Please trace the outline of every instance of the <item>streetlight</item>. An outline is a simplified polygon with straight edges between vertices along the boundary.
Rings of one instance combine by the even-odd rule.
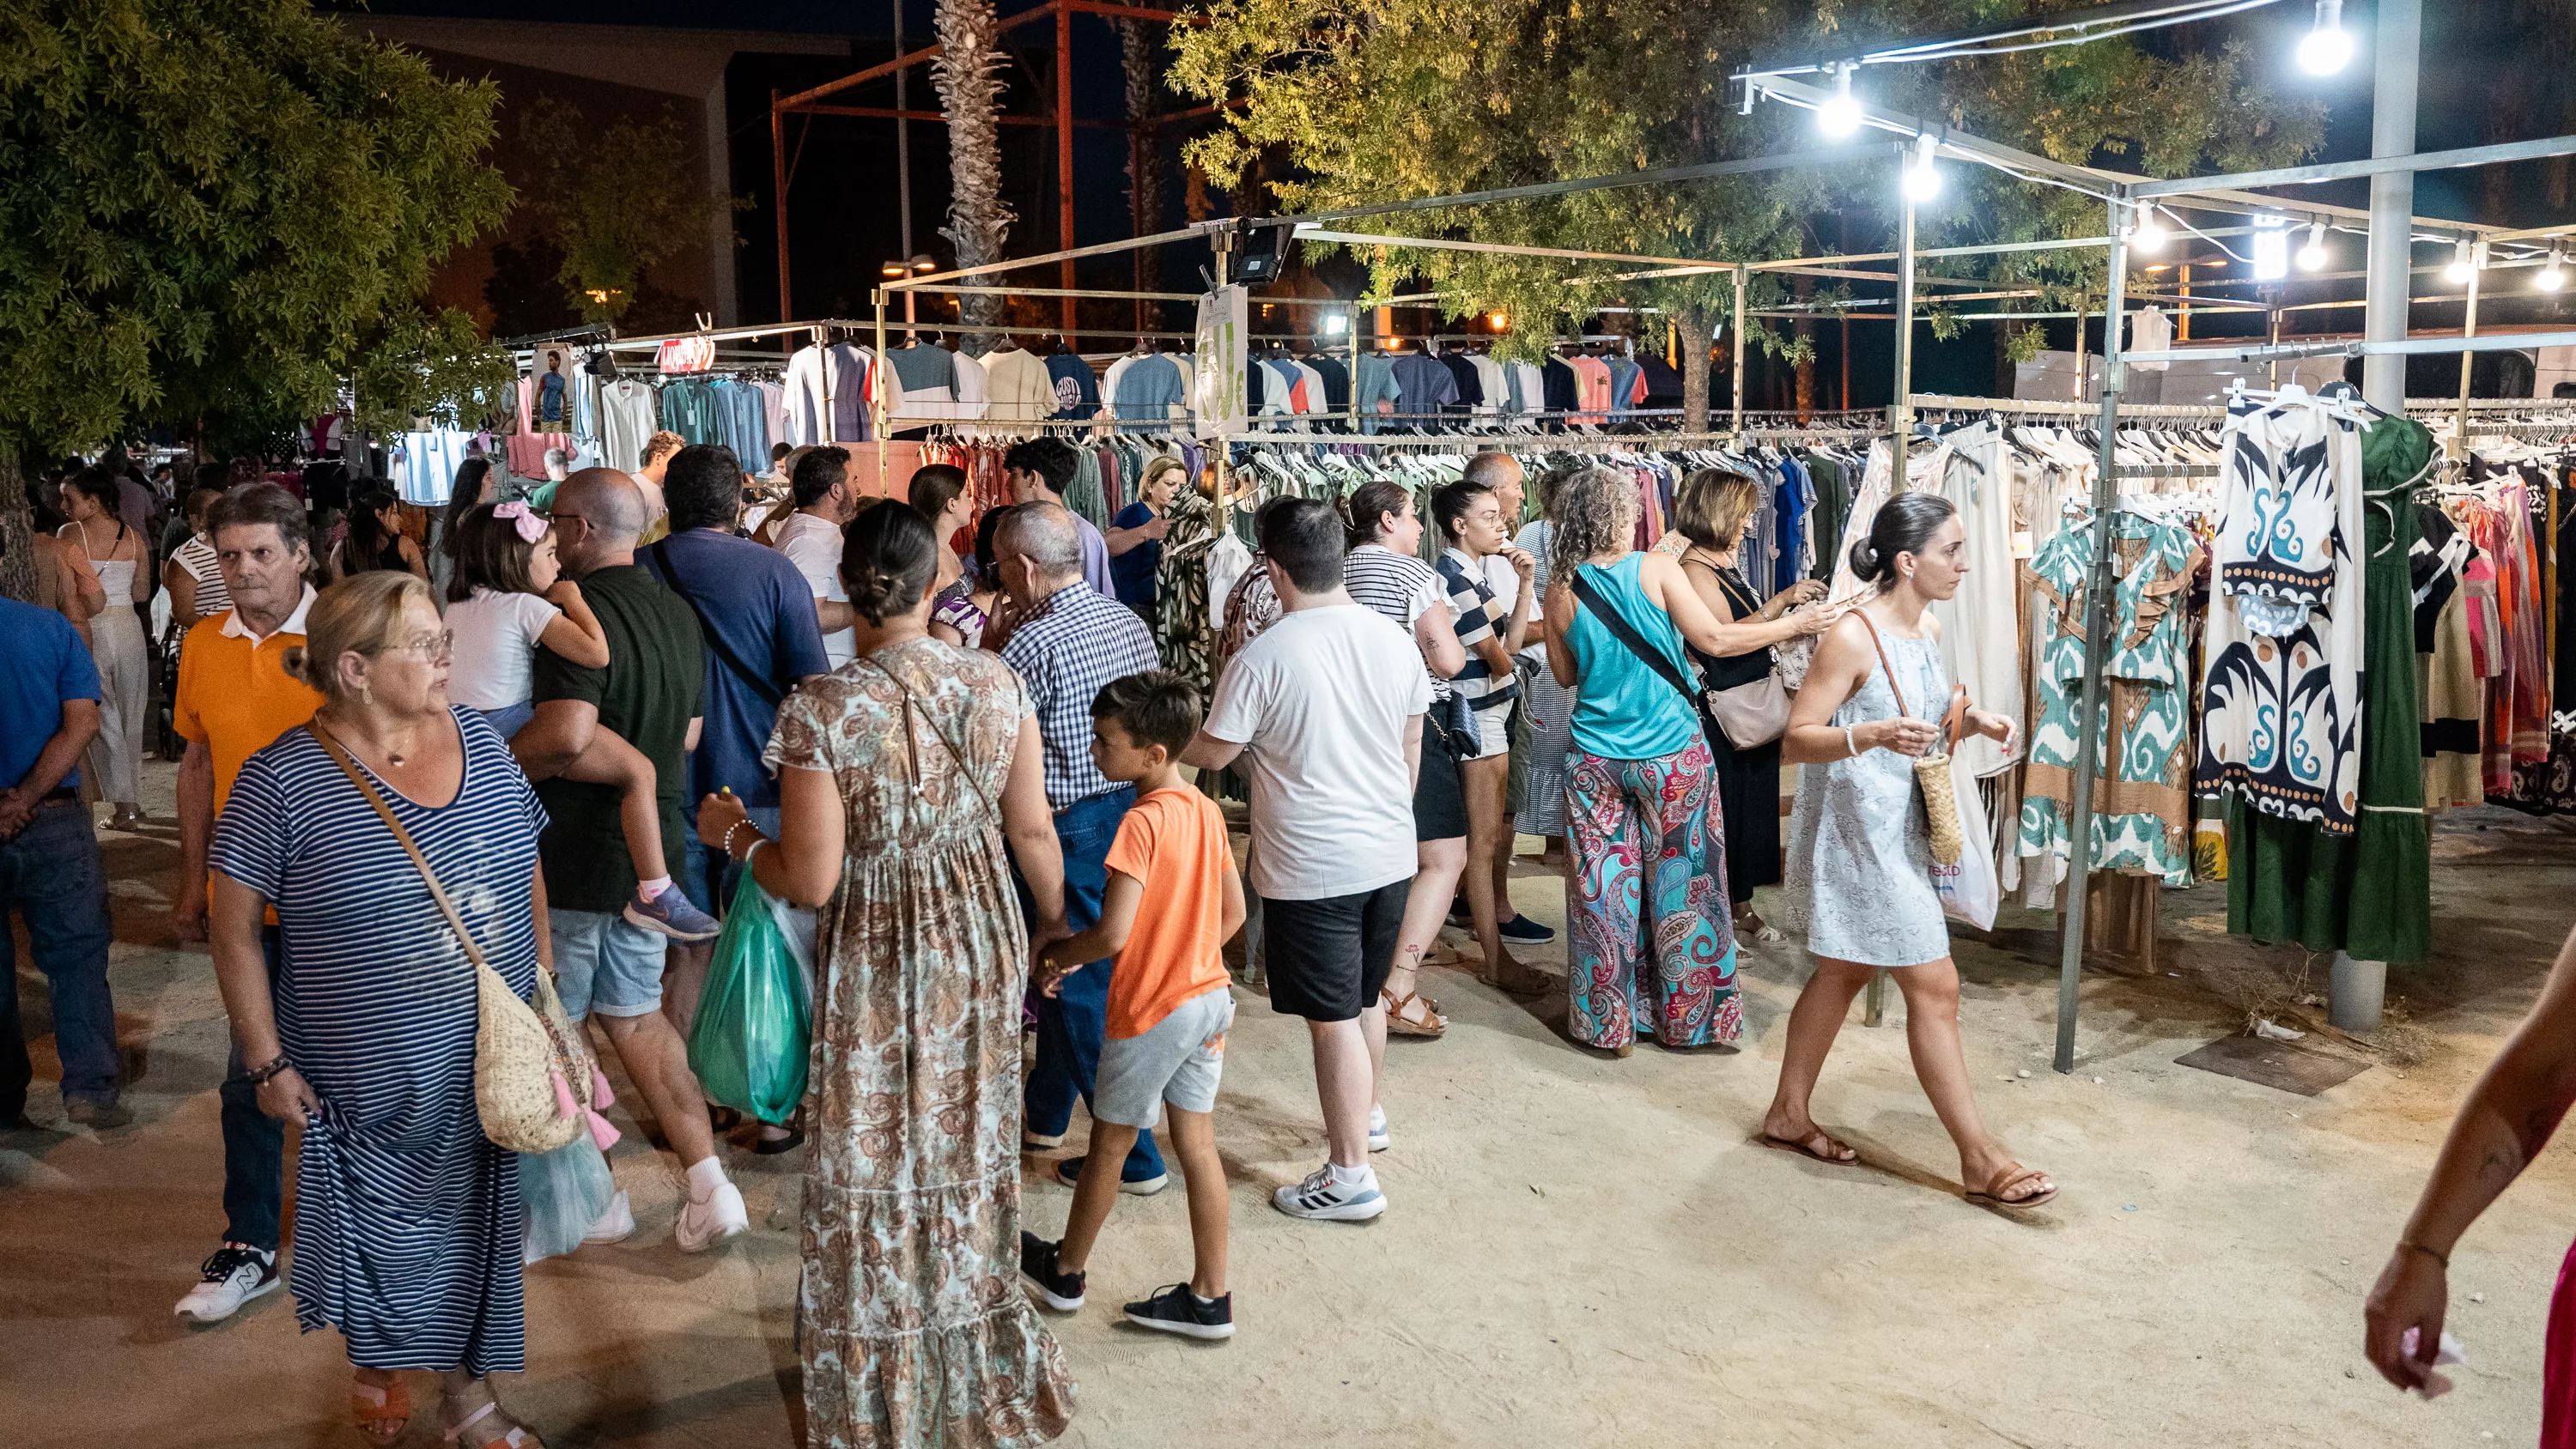
[[[2312,223],[2307,243],[2298,254],[2297,261],[2300,269],[2313,272],[2323,270],[2329,260],[2325,245],[2326,225],[2321,221]]]
[[[1914,156],[1904,175],[1903,189],[1908,201],[1926,203],[1938,198],[1944,181],[1935,163],[1938,143],[1935,137],[1929,132],[1918,134],[1914,147]]]
[[[1863,119],[1860,105],[1853,95],[1853,75],[1858,63],[1846,62],[1836,68],[1834,92],[1817,110],[1818,127],[1828,138],[1843,139],[1857,133]]]
[[[2321,76],[2338,73],[2352,60],[2355,50],[2355,40],[2339,25],[2343,0],[2317,0],[2314,28],[2297,44],[2296,59],[2301,68],[2309,74]]]
[[[881,264],[881,275],[888,280],[901,280],[912,274],[926,274],[937,270],[936,260],[927,254],[916,253],[907,260],[888,260]],[[915,294],[910,288],[903,291],[906,325],[912,325],[916,319]]]

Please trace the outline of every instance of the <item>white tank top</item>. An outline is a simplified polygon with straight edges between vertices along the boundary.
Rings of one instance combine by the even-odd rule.
[[[102,587],[112,602],[130,598],[135,564],[129,560],[107,561],[90,560],[90,564],[99,579]]]

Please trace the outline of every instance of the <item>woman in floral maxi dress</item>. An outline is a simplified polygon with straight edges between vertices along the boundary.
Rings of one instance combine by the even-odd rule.
[[[1006,835],[1041,911],[1040,939],[1061,938],[1062,875],[1045,799],[1035,720],[1018,676],[995,655],[955,648],[926,634],[935,558],[929,526],[911,508],[873,508],[848,527],[842,567],[857,617],[858,657],[786,700],[764,759],[782,778],[782,838],[770,849],[728,795],[701,804],[702,837],[751,862],[762,887],[787,900],[818,905],[816,1018],[807,1113],[816,1130],[805,1190],[800,1334],[809,1444],[818,1449],[1014,1449],[1056,1438],[1073,1412],[1073,1386],[1058,1346],[1019,1287],[1022,996],[1032,943],[1001,854]]]

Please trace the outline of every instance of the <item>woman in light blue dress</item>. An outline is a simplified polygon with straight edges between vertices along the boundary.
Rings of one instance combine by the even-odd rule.
[[[1854,998],[1881,968],[1893,968],[1905,1001],[1909,1044],[1919,1079],[1959,1150],[1968,1199],[2012,1211],[2034,1208],[2057,1192],[2046,1175],[2015,1162],[1985,1129],[1969,1082],[1958,1022],[1959,985],[1940,902],[1932,886],[1929,830],[1912,763],[1934,747],[1951,692],[1929,604],[1953,596],[1970,570],[1963,529],[1951,504],[1935,495],[1909,492],[1890,499],[1850,553],[1854,571],[1879,592],[1826,633],[1794,706],[1783,749],[1784,761],[1803,766],[1792,817],[1784,901],[1786,917],[1805,928],[1816,967],[1790,1017],[1778,1090],[1762,1129],[1766,1142],[1837,1166],[1858,1162],[1857,1152],[1818,1128],[1810,1112],[1813,1088]],[[2012,745],[2012,719],[1970,707],[1964,728]]]

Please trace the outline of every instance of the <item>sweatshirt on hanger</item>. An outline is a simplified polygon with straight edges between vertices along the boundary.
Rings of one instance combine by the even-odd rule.
[[[1054,380],[1044,360],[1023,349],[1014,347],[989,354],[983,361],[988,399],[986,418],[997,421],[1028,421],[1042,419],[1057,410]]]
[[[1044,360],[1054,396],[1054,418],[1067,420],[1088,417],[1098,410],[1100,402],[1097,376],[1088,361],[1071,351],[1052,355]]]

